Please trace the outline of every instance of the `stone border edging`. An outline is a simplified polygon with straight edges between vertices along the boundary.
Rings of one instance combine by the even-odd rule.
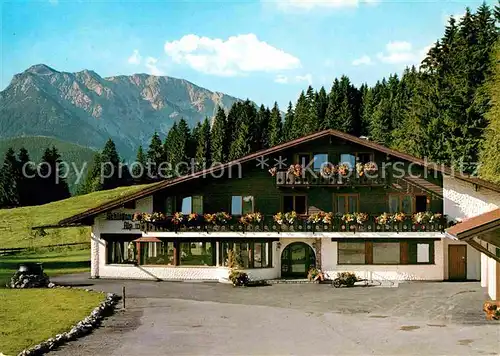
[[[68,331],[61,334],[57,334],[56,336],[45,341],[28,349],[21,351],[17,356],[35,356],[42,355],[48,352],[56,349],[60,346],[70,341],[72,341],[88,334],[99,326],[104,318],[109,315],[112,314],[120,297],[113,293],[107,293],[106,299],[99,304],[88,316],[75,325]],[[69,287],[61,287],[65,289]]]

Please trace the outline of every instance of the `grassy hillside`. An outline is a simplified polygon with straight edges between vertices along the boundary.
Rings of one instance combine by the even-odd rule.
[[[68,142],[49,137],[39,136],[24,136],[26,137],[21,137],[5,139],[0,140],[0,156],[2,160],[8,148],[12,147],[18,155],[20,147],[25,147],[29,152],[31,160],[39,163],[46,148],[54,146],[58,149],[62,160],[69,163],[71,165],[73,161],[80,171],[83,162],[87,162],[87,167],[91,166],[95,151],[89,148]],[[76,186],[75,187],[76,175],[74,170],[70,170],[67,181],[72,194],[75,192]]]
[[[36,226],[57,224],[60,220],[82,212],[123,196],[140,190],[149,185],[137,185],[139,186],[124,187],[73,197],[68,199],[39,206],[0,210],[0,247],[19,247],[42,246],[54,244],[89,241],[89,228],[85,227],[81,227],[44,230],[48,234],[42,237],[35,235],[31,228]]]

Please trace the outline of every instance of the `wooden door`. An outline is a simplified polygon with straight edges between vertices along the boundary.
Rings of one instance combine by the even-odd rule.
[[[466,245],[449,245],[448,256],[448,271],[449,277],[448,275],[449,280],[466,280],[467,276],[466,269]]]
[[[302,278],[307,277],[309,268],[315,265],[315,254],[311,247],[305,243],[301,242],[296,242],[287,246],[283,251],[281,257],[281,277]]]

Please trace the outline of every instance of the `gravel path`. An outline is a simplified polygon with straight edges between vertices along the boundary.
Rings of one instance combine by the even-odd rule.
[[[415,283],[401,284],[399,288],[369,288],[335,289],[325,285],[308,284],[298,285],[276,285],[265,287],[239,288],[213,283],[180,283],[133,281],[87,280],[85,275],[59,277],[56,282],[120,293],[124,284],[127,291],[127,310],[120,309],[92,334],[65,346],[52,354],[60,355],[270,355],[500,355],[500,324],[485,321],[481,310],[483,293],[478,283]]]

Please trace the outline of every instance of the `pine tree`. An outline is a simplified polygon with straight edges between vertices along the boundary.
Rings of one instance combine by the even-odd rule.
[[[497,60],[500,58],[500,40],[499,40],[493,53],[492,59],[495,60],[494,65],[494,74],[491,78],[485,85],[487,91],[490,97],[490,101],[491,105],[486,115],[488,122],[488,126],[486,132],[484,144],[481,152],[479,172],[481,177],[496,183],[500,185],[500,61]]]
[[[101,160],[102,174],[103,179],[102,184],[102,189],[106,190],[111,189],[118,187],[122,184],[123,180],[123,172],[121,162],[114,142],[112,139],[108,139],[102,151],[100,156]]]
[[[269,147],[275,146],[282,142],[283,138],[282,135],[282,120],[279,108],[277,102],[275,102],[272,110],[270,119],[268,133],[269,131]]]
[[[35,165],[31,162],[28,151],[23,147],[21,147],[18,156],[18,175],[19,179],[18,183],[19,199],[20,206],[30,206],[36,204],[37,184],[37,179]]]
[[[289,141],[293,139],[293,135],[294,117],[294,110],[291,102],[289,102],[289,103],[286,114],[285,115],[285,121],[283,127],[283,135],[284,141]]]
[[[306,105],[304,122],[305,126],[301,135],[305,135],[313,133],[317,131],[319,126],[319,122],[318,117],[316,100],[317,92],[316,94],[310,84],[306,92]]]
[[[307,133],[306,131],[308,127],[309,112],[309,108],[307,99],[303,90],[300,94],[295,106],[293,120],[291,129],[290,133],[290,139],[295,139],[303,136]]]
[[[332,88],[328,96],[328,104],[323,123],[323,127],[320,129],[338,129],[339,127],[338,114],[339,116],[339,103],[341,95],[340,90],[340,83],[336,77],[333,84]]]
[[[157,132],[155,132],[151,139],[150,144],[148,150],[146,154],[147,162],[147,174],[151,177],[156,177],[158,172],[158,168],[162,162],[167,162],[167,152],[165,152],[163,147],[162,142]]]
[[[61,164],[61,157],[56,147],[54,146],[51,148],[47,148],[44,152],[40,165],[39,174],[39,193],[37,194],[40,199],[37,204],[45,204],[54,201],[65,199],[70,197],[70,194],[67,183],[64,177],[65,173]]]
[[[132,170],[132,174],[136,182],[140,184],[143,183],[147,182],[147,163],[146,156],[144,153],[142,145],[140,145],[138,149],[134,166]]]
[[[269,132],[270,116],[271,114],[268,108],[265,108],[264,105],[261,105],[257,114],[257,119],[256,126],[260,129],[256,130],[257,134],[257,138],[259,145],[256,150],[267,148],[269,147]]]
[[[249,120],[242,120],[238,129],[236,140],[232,143],[230,148],[228,160],[231,161],[243,157],[251,152],[250,142],[248,138],[250,134],[250,129]]]
[[[390,123],[391,125],[390,107],[390,103],[388,99],[384,98],[376,107],[372,117],[372,120],[370,126],[370,138],[374,141],[383,145],[389,145],[390,135],[391,131]]]
[[[317,118],[316,129],[317,130],[324,128],[325,122],[325,118],[328,105],[328,97],[324,87],[322,86],[320,90],[315,96],[316,118]]]
[[[196,152],[195,157],[196,167],[198,170],[203,169],[209,166],[211,161],[210,156],[210,122],[206,118],[201,126],[197,144]]]
[[[248,99],[243,103],[242,108],[243,108],[236,128],[236,132],[235,141],[241,136],[239,130],[246,130],[246,127],[242,127],[245,125],[248,126],[248,134],[246,137],[250,148],[250,152],[258,151],[261,147],[261,140],[263,136],[263,128],[259,125],[259,121],[257,109],[255,105]],[[266,115],[265,109],[263,113],[263,115]],[[262,119],[267,120],[266,117]]]
[[[217,164],[225,162],[226,155],[225,154],[226,149],[225,146],[227,144],[226,137],[226,115],[223,109],[219,105],[214,121],[211,131],[210,147],[212,162],[213,164]]]
[[[18,187],[18,183],[19,179],[17,169],[19,164],[15,156],[14,150],[11,148],[9,148],[5,155],[3,164],[0,171],[0,208],[10,208],[19,206],[20,200]]]
[[[93,157],[93,161],[89,168],[84,182],[79,185],[77,192],[78,195],[87,194],[93,192],[102,190],[103,188],[101,177],[101,153],[97,152]]]

